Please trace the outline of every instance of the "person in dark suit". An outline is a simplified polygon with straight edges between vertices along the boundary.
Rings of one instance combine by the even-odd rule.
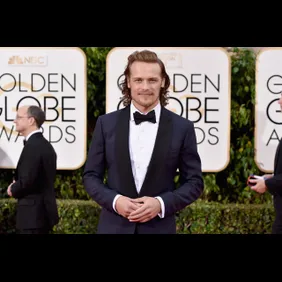
[[[52,146],[44,137],[40,129],[45,120],[45,114],[38,106],[23,106],[18,109],[16,117],[14,121],[17,130],[24,138],[24,147],[21,154],[16,168],[14,181],[9,186],[7,190],[8,195],[17,199],[16,228],[20,234],[48,234],[51,230],[59,221],[58,210],[55,197],[54,184],[56,172],[56,166],[57,158],[56,153]]]
[[[97,234],[119,234],[176,234],[176,213],[198,199],[202,194],[204,187],[202,176],[201,161],[197,149],[195,130],[192,122],[166,109],[168,89],[170,85],[170,80],[163,63],[153,51],[144,50],[140,52],[135,52],[128,57],[128,63],[124,73],[125,78],[121,86],[124,108],[101,116],[97,120],[84,170],[83,179],[86,190],[91,197],[102,207],[99,220]],[[180,186],[176,189],[174,179],[178,168],[180,175]],[[107,182],[104,183],[105,170],[107,174]]]
[[[280,140],[277,147],[275,156],[274,161],[274,169],[273,174],[264,174],[262,179],[258,179],[248,180],[254,185],[250,188],[258,193],[262,194],[268,191],[272,195],[275,213],[275,218],[272,227],[272,234],[282,234],[282,145],[281,147],[282,140]],[[282,111],[282,96],[278,101]]]

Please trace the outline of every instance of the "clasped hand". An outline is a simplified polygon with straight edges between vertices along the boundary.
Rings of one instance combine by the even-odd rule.
[[[148,221],[157,216],[161,211],[161,206],[159,200],[155,198],[151,197],[143,197],[135,199],[133,199],[123,196],[122,196],[117,199],[116,204],[116,209],[118,213],[122,216],[126,218],[131,222],[138,222],[143,223]]]

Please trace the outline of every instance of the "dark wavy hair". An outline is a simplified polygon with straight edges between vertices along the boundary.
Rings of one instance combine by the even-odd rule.
[[[164,87],[161,88],[160,93],[160,102],[162,106],[166,106],[168,103],[168,89],[170,85],[170,79],[167,73],[166,72],[164,64],[158,57],[156,53],[148,50],[144,50],[142,51],[136,51],[129,56],[127,65],[123,74],[124,78],[124,79],[119,85],[119,87],[123,95],[121,99],[121,104],[122,102],[125,107],[129,105],[131,101],[131,92],[130,88],[127,87],[128,78],[130,75],[130,68],[133,63],[137,61],[139,62],[154,63],[158,63],[161,69],[161,75],[165,80],[165,82]]]

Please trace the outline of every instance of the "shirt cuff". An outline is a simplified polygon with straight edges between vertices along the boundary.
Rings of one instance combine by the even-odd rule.
[[[159,201],[161,205],[161,213],[160,213],[157,215],[161,218],[164,218],[165,212],[165,208],[164,203],[161,197],[157,196],[158,197],[154,197],[158,200],[159,200]]]
[[[118,195],[120,194],[116,195],[113,201],[113,208],[116,213],[118,213],[116,210],[115,206],[117,199],[121,196],[123,195]]]

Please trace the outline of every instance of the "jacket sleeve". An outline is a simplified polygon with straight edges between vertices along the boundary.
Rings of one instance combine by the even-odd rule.
[[[15,198],[21,198],[26,196],[37,191],[32,191],[37,188],[36,181],[39,172],[40,166],[40,162],[41,154],[39,153],[28,154],[32,151],[37,149],[32,146],[33,145],[28,144],[23,153],[21,167],[21,172],[17,180],[11,187],[12,196]]]
[[[265,180],[265,184],[270,194],[274,195],[278,195],[282,196],[282,163],[281,146],[279,146],[278,149],[276,159],[276,168],[275,170],[276,172],[273,177],[269,178]]]
[[[106,164],[105,157],[105,142],[104,138],[102,124],[100,116],[97,120],[92,139],[88,154],[87,160],[85,166],[83,176],[83,182],[86,190],[90,197],[95,201],[101,206],[109,210],[114,212],[113,207],[113,201],[117,193],[104,184],[104,177]]]
[[[182,148],[181,149],[179,158],[180,187],[176,189],[172,192],[166,192],[160,195],[164,202],[165,208],[165,216],[171,215],[181,210],[198,199],[201,195],[203,193],[204,185],[202,177],[201,161],[197,149],[196,137],[193,123],[189,121],[188,127]]]

